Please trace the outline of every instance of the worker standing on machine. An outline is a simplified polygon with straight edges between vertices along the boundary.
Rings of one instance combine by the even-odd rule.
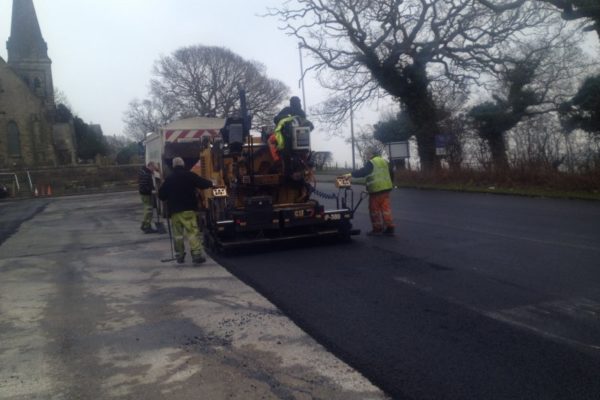
[[[284,107],[273,119],[276,127],[282,119],[286,117],[293,116],[299,117],[306,120],[306,115],[302,107],[301,101],[298,96],[291,97],[289,102],[289,106]]]
[[[311,131],[315,128],[312,122],[307,119],[299,97],[295,96],[290,98],[290,104],[282,109],[274,118],[275,128],[274,132],[267,140],[272,157],[275,162],[279,161],[281,155],[284,155],[284,163],[286,166],[285,176],[289,175],[290,162],[289,157],[291,150],[291,138],[293,126],[305,126],[309,127]]]
[[[393,188],[393,185],[389,170],[389,164],[385,159],[381,157],[379,150],[374,147],[370,147],[365,151],[365,155],[368,161],[363,168],[344,175],[345,178],[356,177],[354,178],[366,177],[366,188],[369,195],[369,210],[372,226],[372,230],[366,234],[372,236],[394,236],[395,226],[393,220],[390,202],[390,193]]]
[[[175,156],[172,163],[173,167],[173,173],[167,177],[165,181],[159,189],[159,198],[167,203],[171,218],[173,229],[173,237],[175,253],[175,258],[179,264],[183,263],[185,259],[185,252],[184,237],[187,237],[189,244],[193,263],[197,265],[206,261],[199,230],[196,212],[198,209],[198,201],[196,195],[196,189],[207,189],[213,186],[212,182],[199,176],[192,172],[185,169],[184,159]]]

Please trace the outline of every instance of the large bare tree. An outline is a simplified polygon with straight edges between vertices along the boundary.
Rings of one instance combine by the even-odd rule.
[[[600,40],[600,2],[597,0],[516,0],[507,2],[503,0],[479,0],[481,4],[485,5],[496,12],[502,12],[523,6],[527,2],[535,1],[553,6],[561,13],[562,18],[568,21],[572,21],[579,20],[584,22],[584,31],[591,31],[595,30]]]
[[[577,45],[581,39],[577,32],[567,30],[564,24],[551,27],[541,35],[528,37],[527,41],[506,49],[503,55],[490,71],[492,85],[487,85],[493,99],[480,103],[471,109],[470,114],[479,135],[488,144],[494,167],[498,170],[508,169],[508,160],[505,134],[525,120],[541,115],[557,112],[563,103],[574,95],[578,83],[589,67],[584,55]]]
[[[435,136],[440,133],[440,112],[432,91],[432,83],[443,80],[457,91],[465,88],[470,81],[478,77],[483,65],[495,62],[498,55],[498,47],[509,41],[514,34],[544,22],[548,14],[531,4],[498,13],[476,1],[470,0],[296,0],[287,2],[279,8],[269,10],[268,15],[278,17],[282,23],[282,28],[299,39],[304,49],[309,50],[316,60],[311,67],[322,79],[322,83],[339,94],[328,105],[330,117],[346,115],[351,103],[354,107],[384,93],[400,101],[415,126],[421,164],[424,169],[433,169],[439,164],[435,154]]]
[[[282,81],[267,78],[265,67],[258,62],[246,60],[226,48],[197,45],[178,49],[172,55],[162,58],[156,62],[154,70],[155,77],[151,82],[151,92],[154,97],[169,105],[169,108],[178,110],[179,114],[187,116],[194,115],[200,116],[227,117],[239,112],[239,89],[245,89],[247,98],[247,106],[254,114],[256,123],[261,124],[272,120],[278,106],[288,97],[289,89]]]
[[[239,114],[240,103],[239,94],[240,88],[245,90],[248,109],[253,112],[255,125],[270,125],[279,105],[288,97],[289,89],[284,83],[266,76],[265,66],[257,62],[246,60],[226,48],[197,45],[178,49],[172,55],[160,58],[155,64],[149,99],[141,100],[136,99],[131,101],[123,119],[126,124],[126,133],[138,141],[143,140],[147,132],[155,132],[159,127],[179,118],[199,116],[220,117],[222,118]]]

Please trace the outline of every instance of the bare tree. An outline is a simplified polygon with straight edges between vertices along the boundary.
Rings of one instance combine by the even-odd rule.
[[[580,129],[594,134],[600,138],[600,74],[588,77],[582,84],[575,96],[567,102],[562,105],[560,109],[563,125],[568,131],[572,131],[576,129]]]
[[[254,112],[255,121],[258,125],[270,123],[277,107],[288,97],[289,89],[283,82],[266,77],[266,68],[260,63],[246,60],[226,48],[197,45],[178,49],[171,56],[163,57],[156,62],[154,70],[155,79],[151,80],[151,92],[153,97],[168,105],[170,109],[178,110],[180,116],[198,116],[227,117],[239,112],[239,88],[246,91],[248,109]]]
[[[562,18],[568,21],[582,20],[584,25],[584,31],[591,31],[595,30],[600,39],[600,3],[596,0],[534,0],[536,1],[550,5],[554,7],[561,12]],[[506,3],[505,1],[495,0],[479,0],[480,3],[485,5],[496,12],[503,12],[509,10],[513,10],[522,6],[529,0],[517,0]]]
[[[327,165],[331,163],[333,159],[333,155],[332,152],[328,151],[313,151],[311,155],[311,159],[313,162],[317,171],[322,171]]]
[[[129,109],[125,112],[123,120],[126,124],[125,133],[130,137],[139,142],[143,140],[148,132],[156,132],[158,128],[174,120],[178,115],[177,110],[169,107],[169,105],[162,102],[158,99],[148,100],[139,100],[135,99],[129,103]]]
[[[559,107],[574,94],[576,83],[587,69],[583,54],[577,46],[579,36],[572,32],[563,32],[562,26],[518,44],[519,46],[507,48],[498,63],[494,65],[491,71],[496,87],[492,89],[493,101],[486,101],[472,108],[469,113],[479,134],[488,144],[494,165],[497,170],[503,170],[509,168],[505,134],[526,119],[540,115],[558,111]]]
[[[54,100],[56,105],[60,105],[61,104],[68,108],[70,110],[72,110],[72,107],[65,93],[60,89],[56,87],[55,86],[54,93]]]
[[[512,166],[525,171],[558,169],[562,163],[566,160],[566,149],[563,143],[564,139],[558,122],[556,116],[552,118],[542,118],[542,115],[526,120],[509,133],[509,142],[514,142],[514,144],[509,152],[509,158]]]
[[[432,82],[444,80],[457,91],[464,90],[470,80],[477,78],[483,64],[495,63],[498,46],[511,38],[514,33],[544,22],[548,14],[529,3],[517,8],[498,13],[473,0],[440,1],[436,0],[294,0],[277,9],[270,9],[268,15],[278,17],[283,24],[282,28],[299,39],[304,47],[315,57],[315,63],[308,69],[316,71],[325,86],[337,93],[328,106],[328,117],[345,116],[348,110],[381,95],[388,94],[401,102],[413,123],[418,127],[416,134],[422,167],[428,170],[439,165],[435,153],[435,136],[440,133],[440,113],[432,92]]]
[[[359,156],[364,165],[368,161],[367,154],[367,150],[376,149],[380,153],[385,153],[385,145],[380,141],[374,137],[373,132],[366,128],[361,128],[355,138],[354,143],[359,154]],[[346,143],[351,144],[351,138],[346,139]]]

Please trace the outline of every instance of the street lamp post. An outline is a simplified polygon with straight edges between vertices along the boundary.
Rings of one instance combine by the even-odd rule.
[[[355,144],[354,129],[354,125],[353,104],[352,91],[350,91],[349,94],[350,116],[350,128],[351,136],[352,158],[352,169],[354,170],[356,169],[355,154]]]
[[[302,91],[302,102],[305,110],[307,110],[307,106],[305,98],[304,77],[303,60],[302,53],[302,49],[303,45],[300,41],[298,44],[299,53],[300,69],[300,71],[301,75],[299,83],[301,87]]]

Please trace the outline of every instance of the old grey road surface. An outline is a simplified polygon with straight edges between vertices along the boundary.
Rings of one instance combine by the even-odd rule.
[[[338,399],[342,400],[384,399],[385,395],[360,374],[329,353],[289,320],[274,306],[211,260],[199,268],[160,262],[171,254],[167,235],[143,235],[139,229],[140,205],[137,193],[119,193],[33,201],[0,203],[0,264],[0,400],[56,399],[60,400],[83,399]]]

